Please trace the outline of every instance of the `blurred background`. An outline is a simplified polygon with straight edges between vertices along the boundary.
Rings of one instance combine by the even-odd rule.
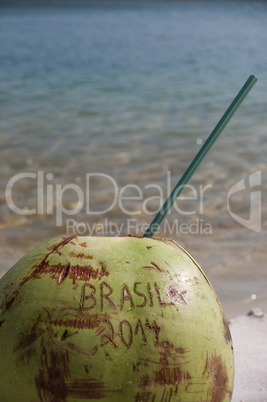
[[[82,1],[0,1],[0,149],[1,155],[0,192],[0,275],[10,268],[19,258],[38,243],[49,238],[74,234],[85,235],[143,235],[143,225],[150,223],[159,208],[219,120],[250,74],[258,75],[259,80],[197,172],[190,182],[191,188],[186,189],[157,236],[171,237],[187,249],[200,264],[215,288],[228,317],[246,313],[252,307],[260,307],[267,312],[266,269],[267,200],[267,112],[267,3],[263,1],[143,1],[86,0]],[[123,189],[123,206],[117,201],[116,192]],[[235,184],[242,183],[237,192]]]

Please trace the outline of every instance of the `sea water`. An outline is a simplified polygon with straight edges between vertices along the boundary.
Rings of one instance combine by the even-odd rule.
[[[75,234],[115,236],[132,234],[141,236],[154,216],[250,74],[256,74],[259,80],[194,176],[158,232],[156,236],[172,237],[188,249],[201,265],[211,280],[225,308],[229,313],[245,311],[252,306],[267,306],[266,242],[267,74],[267,4],[263,1],[85,1],[0,2],[0,136],[1,170],[0,238],[2,256],[10,255],[4,263],[8,269],[15,251],[23,253],[36,244],[48,238]]]

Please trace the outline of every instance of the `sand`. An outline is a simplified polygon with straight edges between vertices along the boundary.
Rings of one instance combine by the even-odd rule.
[[[233,339],[235,359],[235,384],[232,402],[267,402],[267,314],[260,313],[260,310],[255,310],[260,314],[254,315],[240,316],[230,321],[230,329]]]
[[[255,308],[251,310],[249,315],[244,315],[230,320],[229,325],[233,340],[235,359],[235,384],[232,402],[267,402],[267,314],[262,313],[260,309]],[[1,252],[0,275],[0,279],[10,267],[24,255],[23,251],[11,254],[10,252]]]

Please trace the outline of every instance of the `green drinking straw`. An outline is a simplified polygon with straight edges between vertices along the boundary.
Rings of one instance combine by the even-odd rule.
[[[220,120],[197,154],[165,202],[161,208],[144,234],[143,237],[153,237],[156,232],[175,202],[178,197],[182,192],[184,188],[191,178],[209,151],[212,146],[228,123],[243,101],[253,87],[256,83],[258,79],[255,75],[251,75],[247,80]]]

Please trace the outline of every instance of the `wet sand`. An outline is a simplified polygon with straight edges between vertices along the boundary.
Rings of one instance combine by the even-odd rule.
[[[229,325],[233,340],[235,357],[235,384],[232,402],[267,402],[267,314],[262,313],[261,309],[254,306],[250,311],[248,307],[247,313],[252,313],[229,319]],[[5,274],[12,265],[22,257],[26,253],[18,251],[14,253],[7,251],[2,251],[0,254],[0,278]],[[227,309],[229,315],[231,311]]]

